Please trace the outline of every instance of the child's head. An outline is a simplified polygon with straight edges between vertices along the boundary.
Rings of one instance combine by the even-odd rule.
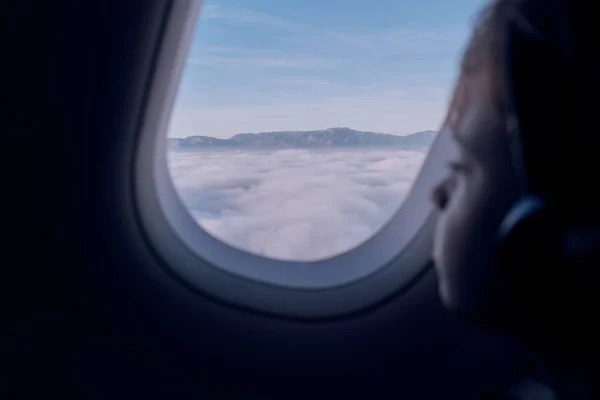
[[[440,294],[447,307],[457,311],[468,311],[482,302],[497,274],[499,247],[499,228],[506,214],[523,192],[520,180],[511,155],[511,145],[506,124],[505,79],[506,53],[519,58],[517,64],[524,65],[531,62],[527,54],[513,54],[511,44],[507,40],[509,29],[518,31],[525,41],[540,35],[550,37],[554,40],[563,40],[566,23],[556,24],[545,17],[551,3],[565,6],[568,1],[518,0],[494,0],[481,14],[463,58],[461,71],[442,134],[450,134],[458,150],[456,159],[451,163],[446,178],[434,188],[433,198],[439,212],[435,241],[434,256],[440,284]],[[554,115],[544,118],[544,144],[564,139],[565,149],[574,150],[582,157],[573,157],[567,162],[573,169],[562,167],[558,158],[547,157],[551,162],[544,165],[546,172],[545,182],[556,181],[561,185],[551,188],[557,193],[563,193],[565,204],[573,199],[581,201],[575,193],[585,186],[579,184],[589,173],[592,157],[587,157],[594,148],[583,143],[598,143],[596,130],[598,125],[595,117],[579,118],[546,130]],[[589,112],[595,99],[568,98],[571,108],[584,115],[597,115]],[[593,68],[584,62],[581,71],[591,88],[598,87],[597,62]],[[552,90],[553,81],[549,79],[547,91],[534,94],[539,100],[554,96],[556,104],[563,103],[564,94]],[[527,104],[529,116],[539,115],[532,110],[540,104]],[[536,103],[535,98],[527,100]],[[572,127],[573,132],[564,127]],[[589,54],[596,53],[590,49]]]
[[[499,69],[503,37],[502,27],[504,15],[501,6],[505,1],[493,3],[482,15],[463,58],[461,71],[445,124],[445,132],[450,134],[457,148],[457,157],[451,164],[446,178],[434,188],[433,199],[439,211],[435,241],[434,256],[439,277],[441,298],[448,307],[455,310],[464,310],[477,302],[481,295],[478,291],[485,288],[485,282],[494,276],[490,267],[497,251],[498,230],[503,217],[520,194],[511,161],[500,101],[501,73]]]

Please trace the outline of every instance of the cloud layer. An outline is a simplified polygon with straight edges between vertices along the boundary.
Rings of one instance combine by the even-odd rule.
[[[294,149],[274,151],[206,151],[169,153],[169,167],[177,192],[195,220],[212,235],[231,245],[250,252],[277,259],[307,261],[331,257],[353,248],[368,239],[388,221],[404,200],[425,158],[425,152],[381,149],[371,150],[314,150]]]

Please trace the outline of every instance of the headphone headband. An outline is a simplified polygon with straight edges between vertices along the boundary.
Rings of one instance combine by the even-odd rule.
[[[558,186],[556,181],[563,167],[557,162],[565,139],[568,140],[569,132],[576,124],[575,115],[577,98],[574,94],[574,80],[576,74],[570,49],[570,42],[566,11],[560,4],[565,2],[554,2],[547,3],[541,13],[539,5],[529,16],[526,9],[508,16],[502,58],[502,92],[506,130],[509,136],[513,162],[522,186],[525,193],[539,195],[556,201]]]

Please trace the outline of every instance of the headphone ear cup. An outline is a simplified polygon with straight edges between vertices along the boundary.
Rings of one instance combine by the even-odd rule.
[[[529,195],[520,199],[507,213],[500,227],[499,238],[500,242],[498,260],[500,264],[498,268],[502,277],[514,286],[519,282],[533,285],[529,290],[535,288],[535,283],[546,282],[554,277],[554,272],[564,257],[563,247],[564,237],[564,228],[561,217],[542,197]]]
[[[490,303],[481,319],[488,328],[521,338],[528,335],[530,342],[543,346],[578,348],[584,352],[587,346],[598,349],[597,338],[600,330],[591,316],[596,315],[598,302],[598,284],[597,261],[600,257],[600,234],[593,231],[588,235],[580,235],[578,244],[569,246],[569,230],[565,217],[540,197],[527,196],[517,202],[507,214],[501,226],[497,271],[498,285],[490,296]],[[583,261],[581,254],[585,254]]]
[[[562,236],[559,217],[544,199],[538,196],[529,195],[519,199],[506,215],[500,227],[499,238],[500,243],[497,268],[501,281],[504,281],[504,286],[510,288],[510,296],[529,296],[532,290],[536,290],[541,282],[545,282],[552,276],[552,271],[561,258]]]
[[[507,213],[500,228],[499,237],[500,242],[495,273],[494,287],[490,289],[487,305],[481,320],[488,327],[505,333],[522,335],[525,330],[532,334],[537,331],[538,335],[553,322],[558,302],[558,290],[563,270],[564,261],[561,249],[562,245],[562,230],[559,216],[542,197],[527,196],[520,199]]]
[[[515,244],[516,239],[522,240],[529,236],[542,226],[546,219],[549,212],[549,207],[546,202],[539,196],[528,195],[520,199],[508,212],[502,222],[499,233],[501,244]]]

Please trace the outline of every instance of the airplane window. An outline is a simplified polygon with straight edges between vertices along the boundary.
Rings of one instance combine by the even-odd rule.
[[[443,1],[439,0],[380,0],[376,5],[356,0],[291,0],[283,2],[264,0],[210,0],[205,3],[197,25],[168,130],[168,168],[178,196],[196,222],[210,234],[228,244],[251,253],[278,260],[311,261],[329,258],[353,249],[376,234],[400,208],[427,155],[441,123],[457,69],[460,52],[467,39],[470,18],[482,0]]]

